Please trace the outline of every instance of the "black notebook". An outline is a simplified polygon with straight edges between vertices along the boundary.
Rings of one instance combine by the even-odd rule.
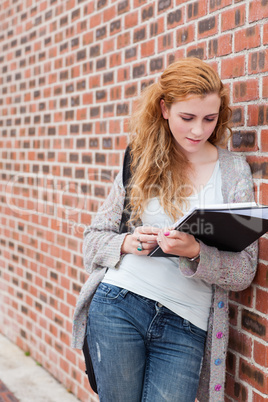
[[[177,222],[173,226],[174,229],[194,235],[199,240],[209,246],[215,247],[220,250],[238,252],[240,252],[268,231],[268,206],[260,206],[254,203],[239,203],[237,204],[229,204],[209,205],[203,208],[193,208]],[[158,245],[157,247],[147,255],[155,257],[172,256],[169,254],[165,254]]]

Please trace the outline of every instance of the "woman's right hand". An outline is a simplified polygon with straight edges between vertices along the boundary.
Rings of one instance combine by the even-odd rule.
[[[140,226],[134,229],[136,230],[132,234],[128,234],[125,238],[123,243],[121,247],[121,254],[125,254],[148,255],[150,251],[152,251],[157,245],[157,236],[160,230],[159,228],[144,226]],[[142,246],[142,249],[139,247]]]

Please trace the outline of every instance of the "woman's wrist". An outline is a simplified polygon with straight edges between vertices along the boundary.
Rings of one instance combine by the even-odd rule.
[[[130,235],[131,237],[131,234],[127,234],[125,237],[123,242],[121,246],[121,251],[120,253],[121,255],[129,253],[128,247],[127,243],[128,245],[128,239]]]
[[[186,258],[191,262],[194,262],[199,260],[200,258],[200,244],[198,240],[196,239],[195,238],[196,242],[196,247],[197,245],[196,251],[193,252],[193,256],[189,257]]]

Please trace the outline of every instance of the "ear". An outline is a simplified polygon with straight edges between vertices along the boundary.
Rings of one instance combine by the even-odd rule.
[[[163,99],[161,99],[160,102],[160,104],[162,115],[164,119],[168,119],[169,117],[169,110],[167,108]]]

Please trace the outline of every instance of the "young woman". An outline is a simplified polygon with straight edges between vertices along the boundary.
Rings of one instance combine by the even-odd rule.
[[[248,287],[254,278],[257,262],[257,244],[253,244],[240,253],[220,251],[197,240],[194,236],[169,229],[173,223],[195,205],[250,201],[254,199],[252,180],[249,167],[245,160],[219,147],[225,138],[230,116],[227,92],[217,74],[209,65],[198,59],[187,58],[173,63],[162,74],[159,80],[144,91],[131,121],[131,179],[129,190],[131,212],[129,233],[119,233],[119,229],[125,196],[121,170],[116,178],[111,193],[100,209],[90,227],[86,228],[83,248],[85,267],[90,276],[79,297],[74,318],[73,337],[73,346],[81,349],[87,326],[87,339],[94,367],[101,402],[194,402],[196,397],[201,402],[224,401],[225,363],[228,339],[228,290],[239,291]],[[148,253],[158,244],[165,253],[175,257],[147,257]]]

